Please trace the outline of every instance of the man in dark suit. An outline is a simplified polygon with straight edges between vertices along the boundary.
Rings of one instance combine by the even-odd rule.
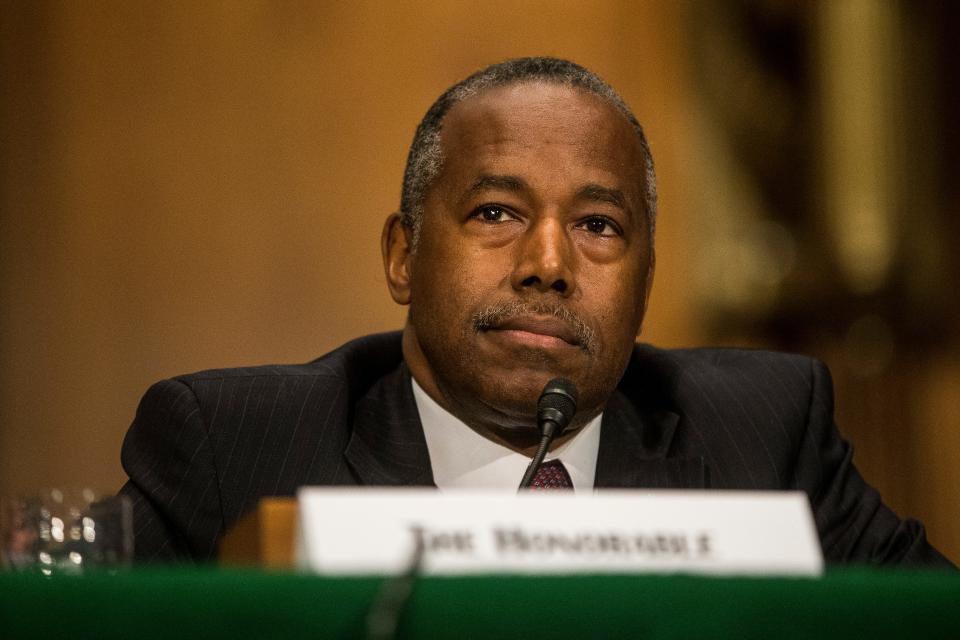
[[[139,559],[212,558],[218,537],[263,495],[290,495],[301,485],[415,485],[513,490],[537,442],[536,400],[545,383],[558,375],[573,380],[579,391],[578,411],[569,428],[552,446],[549,482],[582,490],[617,487],[803,490],[809,495],[827,560],[885,563],[950,564],[926,543],[921,525],[895,517],[852,466],[850,449],[833,426],[831,384],[824,366],[806,357],[728,350],[667,351],[635,345],[653,278],[656,192],[652,158],[642,128],[616,93],[589,71],[563,60],[518,59],[490,67],[453,86],[431,107],[418,128],[407,163],[400,211],[386,220],[382,241],[386,277],[393,300],[411,307],[403,333],[363,337],[309,364],[211,371],[160,382],[147,392],[124,444],[123,463],[131,479],[122,491],[134,499],[136,551]]]

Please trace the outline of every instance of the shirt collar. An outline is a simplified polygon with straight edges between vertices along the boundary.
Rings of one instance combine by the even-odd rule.
[[[530,460],[530,458],[486,438],[477,433],[434,401],[411,376],[414,396],[427,444],[435,484],[440,490],[471,488],[491,489],[515,492]],[[579,430],[575,436],[548,454],[547,460],[561,459],[570,476],[576,491],[591,491],[594,487],[597,457],[599,447],[602,413]]]

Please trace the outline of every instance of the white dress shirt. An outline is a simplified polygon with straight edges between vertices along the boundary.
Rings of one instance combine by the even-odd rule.
[[[478,488],[515,492],[530,461],[528,457],[483,437],[438,404],[411,378],[414,395],[425,436],[435,483],[440,490]],[[576,492],[593,491],[602,414],[595,417],[572,438],[549,453],[546,460],[560,459],[570,476]]]

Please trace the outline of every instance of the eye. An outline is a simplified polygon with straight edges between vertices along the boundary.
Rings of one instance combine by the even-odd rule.
[[[604,237],[609,237],[623,235],[620,227],[613,221],[608,218],[600,216],[591,216],[577,225],[594,235]]]
[[[515,216],[504,207],[497,205],[483,205],[478,207],[471,213],[471,217],[479,220],[483,222],[493,224],[515,219]]]

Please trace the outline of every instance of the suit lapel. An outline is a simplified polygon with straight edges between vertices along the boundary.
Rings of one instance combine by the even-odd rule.
[[[353,432],[344,454],[349,465],[362,485],[385,486],[405,485],[412,486],[434,486],[428,450],[412,390],[409,372],[405,364],[401,364],[397,369],[377,382],[357,405],[353,423]]]
[[[605,409],[602,423],[595,482],[596,488],[706,488],[708,484],[707,471],[702,457],[691,458],[668,457],[679,420],[678,414],[670,410],[653,408],[639,409],[618,390],[612,396]]]

